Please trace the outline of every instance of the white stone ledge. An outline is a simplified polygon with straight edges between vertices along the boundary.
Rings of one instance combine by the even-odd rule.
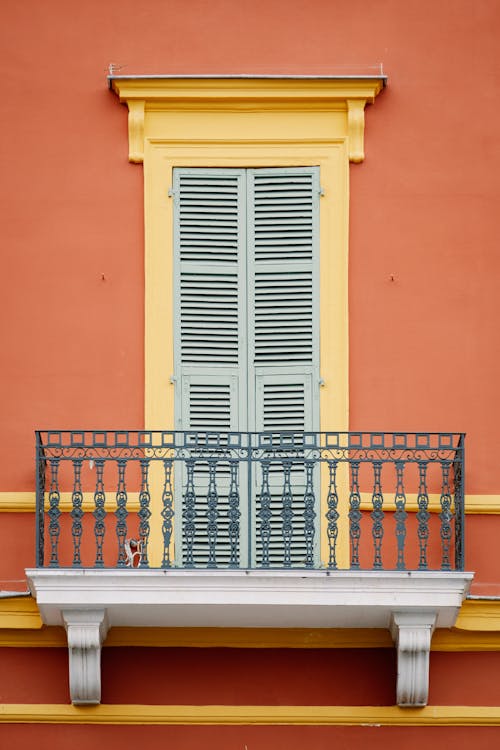
[[[255,570],[196,570],[28,569],[27,574],[31,591],[36,598],[43,621],[50,625],[63,625],[62,610],[74,609],[106,609],[109,626],[218,627],[295,627],[390,628],[392,612],[436,612],[436,627],[452,627],[469,586],[473,574],[458,572],[395,571]]]

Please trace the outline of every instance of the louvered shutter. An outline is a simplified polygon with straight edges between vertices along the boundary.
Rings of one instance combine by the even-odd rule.
[[[318,274],[319,168],[291,168],[250,170],[247,175],[249,212],[247,244],[249,291],[249,318],[250,402],[256,431],[278,433],[289,431],[297,433],[316,431],[319,427],[319,373]],[[278,459],[270,465],[271,518],[270,565],[284,565],[283,518],[282,514],[286,467]],[[306,544],[304,530],[305,465],[295,456],[290,475],[293,499],[293,534],[291,561],[295,566],[306,565]],[[255,476],[256,507],[254,521],[254,553],[258,565],[262,557],[262,545],[259,534],[260,486],[262,476],[259,469]]]
[[[247,430],[247,386],[245,206],[246,178],[244,170],[194,169],[175,169],[174,174],[174,348],[176,395],[176,425],[180,429],[202,433]],[[210,465],[197,450],[193,476],[196,496],[194,525],[196,529],[192,548],[194,565],[205,567],[209,561],[208,524],[208,498],[210,478]],[[214,479],[217,496],[217,566],[223,566],[229,563],[229,463],[217,460]],[[188,482],[186,465],[182,471],[182,481],[178,481],[180,464],[176,467],[177,549],[182,549],[183,564],[188,563],[184,522],[180,511]],[[218,454],[212,449],[205,452],[213,456]]]
[[[175,330],[176,422],[180,430],[300,432],[318,430],[319,335],[318,330],[318,228],[319,168],[290,168],[284,169],[223,170],[217,169],[178,169],[174,171],[175,223]],[[304,465],[296,461],[292,470],[294,523],[293,564],[303,564]],[[198,462],[196,564],[206,565],[207,553],[206,543],[208,468]],[[277,464],[271,466],[272,520],[272,563],[283,564],[280,514],[283,468]],[[221,545],[227,532],[229,470],[219,466],[217,479],[218,501],[218,541]],[[258,501],[253,511],[254,539],[258,538],[259,470],[254,471],[254,492]],[[227,549],[224,545],[216,564],[227,562]],[[242,496],[242,532],[247,521],[243,512],[248,499]],[[259,543],[253,548],[253,562],[259,564]],[[244,469],[240,467],[240,488],[245,492]],[[245,549],[241,549],[240,565],[246,566]]]

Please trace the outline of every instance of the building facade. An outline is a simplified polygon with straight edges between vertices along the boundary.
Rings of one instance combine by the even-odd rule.
[[[499,7],[493,0],[475,2],[258,2],[247,8],[227,2],[90,2],[72,6],[53,0],[1,7],[4,80],[1,194],[4,235],[2,413],[0,487],[0,660],[4,673],[0,704],[0,738],[24,747],[37,740],[43,747],[171,743],[177,747],[357,747],[494,745],[500,730],[500,695],[495,677],[500,651],[500,566],[495,544],[500,524],[500,490],[496,474],[498,269],[495,199],[499,196],[496,135]]]

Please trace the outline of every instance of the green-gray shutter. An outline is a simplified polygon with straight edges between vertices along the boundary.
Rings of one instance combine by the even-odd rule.
[[[315,431],[319,428],[318,261],[319,168],[291,168],[283,169],[174,169],[175,335],[176,425],[178,429],[262,431]],[[273,561],[280,565],[280,472],[276,466],[272,472],[273,500],[277,516],[273,523]],[[295,472],[294,509],[297,513],[294,564],[301,564],[302,550],[300,528],[303,509],[301,466]],[[218,482],[222,498],[219,506],[220,536],[226,534],[224,487],[228,485],[223,475]],[[204,563],[203,510],[200,506],[198,564]],[[257,527],[258,500],[252,525]],[[258,544],[252,555],[259,557]],[[224,553],[218,560],[224,565]]]
[[[254,425],[258,432],[310,432],[319,430],[319,328],[318,313],[319,231],[319,168],[291,168],[248,170],[248,215],[249,343],[250,376],[249,391],[253,403]],[[291,474],[294,518],[293,524],[292,565],[305,565],[304,507],[305,475],[304,464],[294,464]],[[284,471],[279,462],[271,465],[270,477],[273,517],[271,522],[270,565],[280,566],[284,562],[281,512]],[[256,505],[253,522],[255,532],[253,553],[259,565],[262,552],[259,536],[259,484],[261,475],[258,470],[255,474]],[[319,478],[317,471],[313,477],[317,485]]]

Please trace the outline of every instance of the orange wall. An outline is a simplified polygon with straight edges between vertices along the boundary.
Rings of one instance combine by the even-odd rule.
[[[301,750],[305,747],[316,750],[365,750],[396,750],[403,747],[407,750],[420,750],[424,747],[435,748],[451,747],[455,750],[490,750],[498,746],[500,735],[500,727],[354,727],[220,726],[195,727],[175,726],[128,726],[0,725],[0,742],[17,750],[30,750],[34,747],[47,748],[51,750],[86,750],[90,747],[104,747],[108,750],[121,750],[125,747],[152,749],[170,747],[176,750],[257,750]]]
[[[494,91],[499,61],[500,5],[494,0],[381,0],[372,3],[365,0],[259,0],[246,4],[225,0],[142,0],[88,0],[79,4],[56,0],[0,3],[0,44],[2,68],[0,176],[4,270],[0,280],[0,298],[3,304],[0,491],[33,489],[33,430],[37,425],[63,428],[141,426],[143,418],[143,254],[142,167],[127,164],[126,111],[105,88],[105,70],[109,62],[126,64],[125,73],[244,73],[329,74],[336,65],[384,61],[390,84],[367,114],[366,162],[351,169],[350,320],[351,360],[351,426],[357,429],[464,430],[468,432],[468,492],[499,493],[497,462],[499,270],[497,205],[499,196],[500,154],[497,133],[499,103]]]
[[[395,704],[396,649],[285,649],[183,648],[149,648],[105,647],[102,652],[102,704],[195,705],[319,705],[386,706]],[[497,676],[500,669],[500,652],[470,653],[431,652],[429,705],[500,706],[500,684]],[[0,665],[3,674],[15,675],[15,679],[3,680],[0,686],[0,703],[68,703],[68,663],[67,648],[0,648]]]

